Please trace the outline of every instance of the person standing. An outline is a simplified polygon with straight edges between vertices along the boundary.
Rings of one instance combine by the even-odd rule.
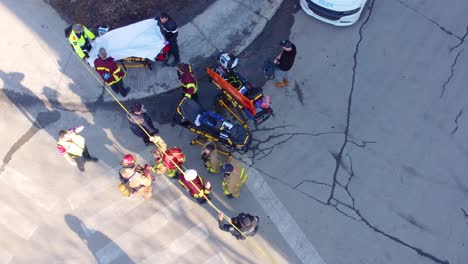
[[[282,52],[277,56],[273,62],[276,66],[275,73],[275,81],[276,79],[275,87],[284,87],[289,85],[288,74],[294,63],[296,55],[296,46],[288,40],[284,40],[280,42],[282,48]]]
[[[208,181],[205,185],[202,178],[198,175],[197,171],[192,169],[188,169],[182,174],[181,172],[179,175],[179,182],[190,194],[193,197],[201,204],[206,202],[205,196],[209,200],[209,195],[211,191],[211,183]]]
[[[185,63],[180,63],[177,68],[177,73],[183,89],[184,96],[188,98],[188,99],[192,99],[197,100],[198,95],[197,94],[198,86],[198,82],[196,81],[194,73],[190,65]]]
[[[122,159],[120,163],[122,167],[119,171],[119,177],[122,184],[119,186],[119,190],[123,193],[128,189],[128,196],[141,196],[146,199],[150,199],[152,197],[153,189],[151,185],[154,178],[150,175],[149,171],[149,167],[147,164],[143,169],[140,165],[136,165],[136,160],[134,156],[130,154],[126,154]],[[122,189],[125,187],[125,190]]]
[[[157,174],[164,174],[170,178],[177,179],[176,177],[178,169],[182,166],[185,161],[185,156],[180,148],[174,147],[164,152],[165,155],[161,154],[161,150],[157,149],[153,150],[152,154],[155,159],[155,165],[150,169]]]
[[[180,60],[179,49],[177,41],[178,33],[178,28],[176,23],[167,13],[163,12],[158,16],[154,18],[157,20],[157,24],[159,27],[162,34],[167,42],[169,42],[169,55],[172,55],[174,58],[174,62],[170,65],[166,63],[166,65],[171,66],[175,66],[179,64]]]
[[[82,59],[86,60],[86,62],[89,57],[89,53],[92,47],[91,42],[91,41],[95,39],[95,37],[94,33],[84,26],[78,23],[74,23],[72,26],[72,30],[70,32],[70,36],[69,34],[68,39],[70,43],[74,49],[77,55]]]
[[[222,165],[222,163],[220,159],[219,153],[215,144],[216,143],[209,141],[204,147],[201,153],[201,158],[204,163],[205,167],[208,171],[209,172],[215,174],[220,172],[220,169]]]
[[[159,133],[158,129],[154,127],[153,122],[151,118],[147,113],[146,109],[144,107],[141,103],[135,103],[130,109],[130,113],[127,114],[127,118],[129,122],[129,126],[131,131],[137,136],[143,139],[144,145],[150,145],[151,143],[150,137],[143,131],[141,127],[143,127],[146,131],[148,133],[152,136]]]
[[[236,240],[242,240],[246,239],[245,236],[254,236],[258,230],[259,218],[258,216],[254,216],[245,213],[241,213],[236,217],[231,218],[231,223],[238,228],[234,228],[231,224],[223,224],[224,215],[221,211],[218,215],[218,224],[220,229],[230,233],[238,239]],[[237,229],[239,229],[244,235],[241,234]]]
[[[98,54],[98,58],[94,60],[94,65],[96,70],[107,85],[109,85],[115,93],[119,93],[124,97],[126,97],[130,90],[130,88],[125,88],[123,82],[123,78],[126,77],[126,72],[121,69],[117,64],[112,57],[108,57],[107,53],[105,48],[100,48]]]
[[[60,154],[71,164],[78,167],[81,172],[85,171],[84,165],[85,161],[97,162],[99,160],[96,158],[91,156],[85,143],[85,138],[77,134],[84,130],[84,126],[77,126],[67,130],[63,130],[59,131],[58,137],[57,148]]]
[[[237,164],[234,167],[231,163],[227,163],[222,166],[222,170],[224,174],[222,185],[224,193],[229,198],[238,198],[240,195],[240,189],[245,182],[249,178],[246,169],[241,164]]]

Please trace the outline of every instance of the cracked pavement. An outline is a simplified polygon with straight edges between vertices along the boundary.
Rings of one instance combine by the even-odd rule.
[[[464,51],[468,32],[467,21],[461,10],[468,8],[468,4],[460,1],[450,6],[440,3],[428,3],[398,0],[371,2],[366,13],[355,26],[348,28],[335,28],[316,21],[300,11],[296,14],[291,39],[298,47],[298,59],[290,75],[296,84],[286,90],[277,89],[270,82],[264,90],[271,95],[276,116],[252,133],[255,139],[249,154],[257,168],[297,221],[327,263],[451,263],[464,264],[468,258],[466,226],[468,196],[466,171],[467,167],[468,147],[463,140],[467,135],[464,116],[467,92],[464,87],[467,80],[462,71],[467,67],[468,59]]]

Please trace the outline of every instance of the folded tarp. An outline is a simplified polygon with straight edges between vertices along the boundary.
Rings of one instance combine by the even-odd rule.
[[[157,21],[153,19],[148,19],[130,25],[112,30],[102,36],[96,38],[92,44],[93,47],[89,54],[90,57],[88,61],[91,66],[94,67],[94,60],[97,58],[99,49],[103,46],[106,50],[108,55],[118,60],[130,57],[138,57],[153,60],[163,47],[165,41],[157,25]]]

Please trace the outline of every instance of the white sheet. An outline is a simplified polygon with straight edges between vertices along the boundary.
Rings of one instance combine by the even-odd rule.
[[[103,46],[106,50],[108,55],[118,60],[134,56],[153,60],[163,47],[165,41],[157,25],[156,19],[148,19],[123,27],[112,30],[102,36],[95,39],[92,44],[93,47],[90,52],[89,64],[94,68],[94,61],[97,57],[99,49]]]

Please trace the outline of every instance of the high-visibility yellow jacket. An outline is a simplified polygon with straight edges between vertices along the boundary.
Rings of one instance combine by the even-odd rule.
[[[224,191],[224,194],[227,195],[232,194],[233,197],[239,197],[240,188],[245,182],[248,178],[248,175],[246,170],[242,165],[238,164],[234,165],[234,169],[231,173],[231,174],[224,177],[222,183],[222,187]]]
[[[70,135],[71,139],[67,140],[59,139],[57,143],[57,147],[62,155],[69,154],[75,156],[82,156],[85,146],[85,138],[73,132],[69,132],[71,133]]]
[[[95,35],[88,29],[84,26],[83,27],[83,33],[82,33],[79,38],[74,30],[71,31],[69,38],[68,38],[70,43],[73,47],[78,56],[83,59],[85,56],[85,54],[82,48],[86,43],[87,39],[90,44],[91,40],[95,39]]]

